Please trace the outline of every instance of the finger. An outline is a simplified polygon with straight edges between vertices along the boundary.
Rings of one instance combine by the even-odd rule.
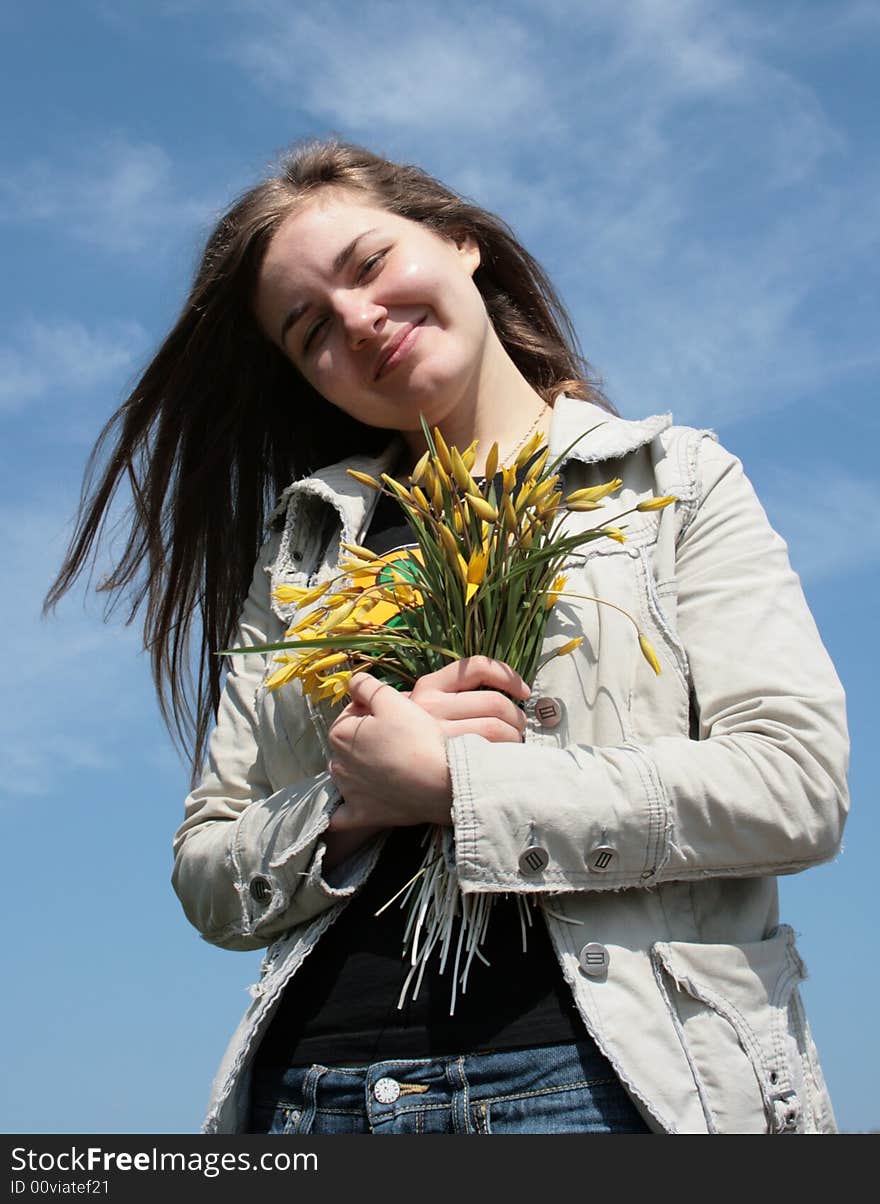
[[[450,721],[443,724],[444,733],[449,739],[459,735],[476,734],[493,743],[522,743],[522,733],[519,728],[506,724],[502,720],[492,717]]]
[[[505,695],[495,690],[479,690],[459,693],[433,692],[415,700],[436,718],[443,720],[461,720],[477,718],[497,718],[521,731],[525,729],[527,720],[523,711]]]
[[[420,682],[428,682],[435,688],[452,692],[475,690],[482,686],[499,690],[516,698],[524,700],[530,696],[530,688],[516,671],[503,662],[484,656],[472,656],[449,664],[438,670],[419,679]]]
[[[393,709],[400,701],[398,693],[389,685],[380,681],[367,672],[359,672],[350,679],[348,689],[352,702],[357,706],[364,708],[370,713],[376,715],[384,710]]]
[[[338,750],[349,749],[353,746],[354,742],[363,723],[371,718],[369,710],[358,710],[339,716],[330,727],[328,731],[328,740],[332,747]]]

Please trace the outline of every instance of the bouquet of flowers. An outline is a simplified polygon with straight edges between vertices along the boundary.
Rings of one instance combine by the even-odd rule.
[[[427,449],[411,473],[409,488],[385,473],[380,480],[349,469],[358,481],[397,500],[412,531],[414,547],[391,561],[359,545],[345,544],[338,577],[314,587],[278,586],[277,600],[297,607],[297,617],[282,643],[229,651],[276,652],[277,667],[264,684],[272,690],[296,680],[309,701],[343,701],[351,674],[365,670],[401,690],[453,660],[481,654],[508,663],[529,685],[551,657],[568,655],[584,641],[580,635],[541,657],[544,634],[552,608],[567,593],[561,567],[580,547],[600,539],[626,540],[619,519],[568,535],[563,531],[567,513],[599,510],[622,483],[620,479],[565,494],[556,470],[565,453],[552,463],[538,433],[529,440],[510,465],[500,467],[497,442],[487,453],[484,479],[473,478],[477,442],[463,451],[447,446],[438,428],[431,433],[422,420]],[[430,828],[422,868],[385,906],[400,898],[407,911],[403,956],[411,963],[398,1006],[412,987],[415,998],[429,957],[439,948],[442,972],[454,947],[451,1014],[459,984],[464,992],[471,963],[480,953],[491,911],[492,894],[461,895],[451,861],[444,855],[444,828]],[[661,670],[653,649],[630,615],[642,653],[656,674]],[[526,899],[517,894],[524,944],[531,917]],[[653,497],[631,509],[658,510],[676,499]]]

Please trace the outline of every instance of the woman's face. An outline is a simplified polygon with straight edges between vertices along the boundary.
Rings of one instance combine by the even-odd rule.
[[[483,300],[472,278],[480,260],[479,249],[469,236],[458,242],[441,237],[422,224],[394,215],[352,192],[330,188],[287,217],[271,241],[258,278],[255,307],[262,328],[320,394],[331,403],[369,425],[404,431],[418,430],[420,410],[433,425],[451,416],[457,409],[474,401],[492,329]]]

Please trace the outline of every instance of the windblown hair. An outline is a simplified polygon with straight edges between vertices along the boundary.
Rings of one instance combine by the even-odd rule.
[[[164,721],[190,759],[195,783],[220,699],[222,668],[217,651],[231,645],[270,512],[279,493],[293,479],[357,452],[376,453],[388,443],[388,432],[359,423],[325,401],[260,330],[252,308],[258,273],[271,239],[288,215],[323,188],[340,187],[356,191],[367,201],[449,237],[470,233],[480,246],[481,262],[473,277],[503,346],[525,378],[549,402],[561,391],[593,401],[612,412],[579,351],[574,327],[549,279],[502,220],[460,196],[417,167],[397,164],[355,145],[333,140],[298,143],[282,158],[277,173],[242,195],[221,219],[209,237],[182,313],[130,395],[103,427],[87,463],[75,530],[59,573],[46,596],[44,613],[52,609],[94,558],[119,483],[126,479],[133,499],[126,513],[128,540],[111,573],[96,587],[111,594],[108,611],[124,598],[130,623],[144,606],[144,637]]]

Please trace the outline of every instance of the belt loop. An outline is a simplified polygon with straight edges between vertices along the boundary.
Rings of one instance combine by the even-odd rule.
[[[303,1105],[300,1123],[296,1131],[301,1134],[307,1134],[312,1132],[317,1108],[317,1090],[320,1079],[327,1072],[328,1068],[319,1064],[310,1066],[303,1083]]]
[[[452,1088],[450,1103],[450,1109],[453,1133],[472,1134],[474,1130],[471,1122],[469,1100],[469,1085],[464,1066],[465,1056],[446,1059],[446,1074]]]

